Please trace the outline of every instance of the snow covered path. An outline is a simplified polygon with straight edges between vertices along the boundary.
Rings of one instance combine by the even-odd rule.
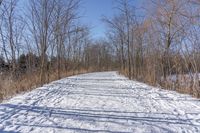
[[[138,133],[142,132],[147,133],[171,133],[175,132],[186,133],[200,132],[200,101],[187,95],[179,94],[175,92],[157,89],[139,82],[131,81],[122,76],[120,76],[115,72],[102,72],[98,73],[92,73],[75,76],[56,81],[30,92],[16,96],[13,98],[0,104],[0,132],[9,132],[13,133],[18,132],[26,132],[44,133],[58,132],[56,133],[67,132],[87,132],[124,133],[131,133],[133,132]]]

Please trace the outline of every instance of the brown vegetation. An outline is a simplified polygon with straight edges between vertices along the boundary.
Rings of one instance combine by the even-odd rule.
[[[112,18],[104,18],[103,21],[108,25],[108,31],[109,41],[115,49],[115,53],[118,63],[119,68],[123,74],[127,75],[130,79],[134,79],[154,85],[158,85],[165,88],[178,91],[182,93],[187,93],[200,98],[200,78],[197,76],[200,71],[200,53],[199,22],[199,14],[200,4],[198,0],[155,0],[147,1],[147,5],[143,7],[144,17],[141,18],[136,12],[136,10],[129,0],[119,0],[117,8],[119,13]],[[184,74],[189,77],[184,78]]]
[[[39,72],[37,72],[30,75],[31,74],[25,74],[21,76],[16,80],[4,79],[0,79],[0,93],[1,91],[0,95],[0,99],[4,99],[17,94],[22,92],[29,91],[36,88],[40,86]],[[69,72],[64,71],[60,72],[62,73],[60,77],[62,78],[78,74],[80,74],[88,72],[89,71],[84,70],[80,70],[78,71],[67,71]],[[56,73],[53,71],[49,73],[48,81],[47,83],[54,81],[58,79]]]
[[[111,68],[113,60],[106,42],[100,41],[95,42],[91,40],[90,35],[89,27],[84,25],[80,24],[79,19],[80,18],[79,13],[80,0],[32,0],[26,1],[27,9],[24,10],[20,9],[20,1],[14,0],[2,0],[0,3],[0,73],[0,99],[6,98],[6,97],[41,86],[54,80],[60,79],[64,77],[80,73],[95,71],[107,70]]]
[[[200,71],[200,39],[199,34],[200,28],[199,24],[200,16],[200,4],[198,0],[149,0],[143,10],[144,17],[139,16],[142,14],[137,14],[137,9],[133,6],[129,0],[116,0],[118,13],[111,18],[104,17],[103,21],[108,26],[106,38],[95,41],[91,39],[90,31],[90,27],[81,24],[79,20],[79,14],[80,0],[27,0],[27,10],[21,12],[18,0],[0,0],[0,94],[0,99],[20,92],[29,90],[63,77],[80,73],[95,71],[117,70],[126,75],[131,79],[135,79],[144,82],[183,93],[187,93],[200,98],[200,83],[198,75]]]

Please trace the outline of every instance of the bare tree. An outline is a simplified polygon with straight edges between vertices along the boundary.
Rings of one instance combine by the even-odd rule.
[[[50,36],[52,35],[53,13],[55,6],[55,0],[43,0],[39,1],[35,0],[31,0],[30,3],[31,9],[31,13],[32,31],[34,38],[35,36],[35,41],[37,46],[39,50],[39,54],[41,58],[40,61],[41,61],[40,72],[40,83],[41,85],[45,83],[47,78],[45,74],[45,72],[48,68],[47,67],[47,59],[48,61],[47,55],[46,53],[49,46]]]
[[[64,43],[66,43],[66,39],[72,32],[76,32],[74,31],[69,31],[70,28],[71,30],[70,26],[72,26],[72,22],[76,19],[78,18],[77,13],[76,13],[79,6],[79,0],[72,0],[68,1],[62,0],[64,1],[57,1],[55,7],[55,18],[54,31],[54,35],[57,51],[57,74],[58,78],[60,78],[61,64],[62,63],[61,56],[64,56],[65,51],[64,45],[65,47]]]

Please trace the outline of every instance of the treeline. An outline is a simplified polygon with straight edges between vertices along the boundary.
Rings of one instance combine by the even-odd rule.
[[[200,97],[200,83],[199,79],[200,65],[200,27],[199,23],[200,17],[200,4],[199,0],[149,0],[138,12],[138,8],[134,7],[131,0],[115,0],[117,13],[112,17],[108,18],[104,17],[103,21],[107,26],[106,38],[98,40],[92,40],[90,32],[90,27],[80,22],[80,13],[81,0],[29,0],[25,1],[17,0],[0,0],[0,99],[17,93],[23,91],[37,87],[54,80],[74,74],[94,71],[117,70],[126,75],[131,79],[134,79],[155,85]]]
[[[80,12],[81,0],[29,0],[25,1],[17,0],[0,0],[0,74],[0,99],[4,98],[11,95],[37,87],[54,80],[74,74],[94,71],[98,71],[111,69],[113,58],[106,42],[100,40],[95,42],[91,38],[90,31],[90,27],[81,23],[80,18]]]
[[[140,14],[137,8],[133,6],[131,0],[118,0],[116,8],[117,6],[118,13],[111,18],[104,17],[103,20],[106,24],[108,28],[107,37],[108,35],[109,42],[115,50],[115,54],[118,61],[118,66],[122,73],[126,74],[131,79],[135,79],[155,85],[185,93],[191,94],[200,98],[200,79],[199,75],[200,69],[200,28],[199,24],[200,16],[200,4],[199,0],[154,0],[144,1],[147,3],[140,10]]]

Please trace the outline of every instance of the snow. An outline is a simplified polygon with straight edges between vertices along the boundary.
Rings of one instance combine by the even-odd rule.
[[[171,133],[175,132],[186,133],[196,133],[200,132],[200,101],[187,95],[179,94],[173,91],[162,90],[158,88],[155,88],[139,82],[129,80],[123,76],[117,74],[117,72],[100,72],[98,73],[91,73],[74,76],[57,81],[51,83],[27,93],[16,96],[0,104],[0,132],[9,132],[14,133],[18,132],[27,133],[49,133],[53,132],[62,133],[86,132],[125,133]]]
[[[161,81],[168,82],[167,83],[171,85],[172,88],[170,89],[178,88],[175,86],[180,85],[178,86],[183,88],[183,90],[186,89],[190,88],[192,85],[192,81],[195,82],[196,78],[196,76],[199,80],[200,83],[200,73],[190,73],[186,74],[182,74],[174,75],[176,74],[168,76],[166,79],[166,81],[164,79],[164,77],[161,77]]]
[[[179,75],[174,74],[167,77],[167,81],[176,82],[178,76],[179,81],[183,82],[187,82],[185,81],[190,82],[191,80],[191,78],[195,78],[196,75],[199,79],[200,81],[200,73],[197,73],[197,75],[194,73],[189,73],[187,74],[177,74]],[[163,80],[164,80],[164,77],[160,78]]]

